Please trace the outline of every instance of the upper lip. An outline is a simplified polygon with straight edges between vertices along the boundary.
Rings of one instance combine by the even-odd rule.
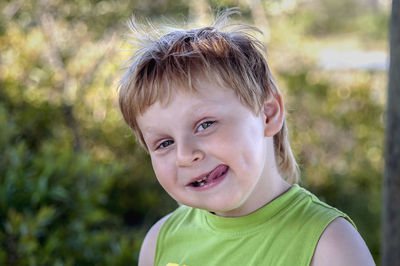
[[[188,185],[189,185],[195,182],[203,179],[208,176],[214,171],[221,166],[225,166],[223,165],[219,165],[210,171],[206,173],[200,175],[196,177],[191,179],[187,184]]]

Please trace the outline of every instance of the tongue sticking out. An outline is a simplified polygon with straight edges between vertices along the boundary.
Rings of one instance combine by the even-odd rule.
[[[209,182],[214,180],[225,174],[228,168],[227,166],[223,165],[219,165],[213,170],[201,179],[198,180],[191,183],[192,186],[197,187],[201,187],[208,183]]]

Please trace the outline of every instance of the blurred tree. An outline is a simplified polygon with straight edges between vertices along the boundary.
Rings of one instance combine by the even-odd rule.
[[[263,3],[259,0],[243,0],[241,1],[245,1],[251,10],[252,16],[254,19],[254,23],[263,33],[263,40],[265,43],[269,43],[271,35],[270,29],[267,17]]]
[[[387,109],[386,147],[385,162],[384,188],[383,225],[383,250],[382,263],[384,266],[395,265],[400,265],[400,182],[400,74],[400,0],[392,0],[392,10],[390,28],[390,58],[389,85]]]
[[[196,1],[190,1],[188,2],[189,8],[189,16],[193,23],[197,25],[208,25],[211,21],[211,16],[210,12],[209,7],[207,4],[207,1],[203,0],[198,0]]]
[[[91,66],[81,71],[73,73],[67,69],[71,62],[76,61],[76,57],[80,56],[79,53],[70,53],[67,55],[65,48],[63,52],[60,46],[63,36],[57,33],[60,31],[54,17],[49,10],[50,2],[47,0],[42,0],[37,3],[39,7],[34,17],[35,22],[39,25],[45,38],[45,44],[48,50],[48,60],[54,72],[58,74],[59,78],[62,82],[57,83],[57,86],[53,89],[60,94],[61,103],[66,123],[73,133],[73,145],[75,150],[80,151],[82,148],[80,133],[80,126],[75,116],[74,105],[81,104],[80,98],[75,95],[85,95],[88,88],[93,82],[98,70],[106,58],[112,56],[116,48],[115,39],[112,34],[104,36],[101,42],[106,43],[107,50],[99,54],[99,56],[93,60]],[[76,39],[84,36],[77,36],[76,32],[68,29],[64,33],[71,37],[69,38]],[[83,44],[82,39],[76,43]],[[75,47],[76,52],[79,48]],[[67,49],[71,49],[70,45]]]

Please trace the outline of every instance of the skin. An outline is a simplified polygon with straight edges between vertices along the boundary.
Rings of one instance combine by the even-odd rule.
[[[266,101],[260,113],[256,114],[242,104],[232,90],[200,79],[198,83],[198,93],[185,93],[183,89],[178,89],[167,104],[156,103],[149,107],[137,120],[150,154],[154,170],[158,180],[169,195],[182,204],[211,211],[220,216],[231,217],[243,216],[253,212],[260,208],[289,189],[290,185],[284,181],[278,172],[274,157],[273,136],[280,131],[284,118],[284,108],[281,96],[277,94]],[[367,247],[357,232],[345,219],[344,222],[333,222],[322,235],[314,256],[312,265],[329,265],[330,260],[323,259],[325,255],[338,256],[354,265],[368,265],[365,260],[357,259],[359,254],[369,254]],[[144,240],[139,258],[139,265],[153,265],[158,232],[167,217],[164,217],[152,227]],[[227,170],[221,181],[208,189],[199,189],[191,186],[191,182],[198,177],[202,177],[218,168],[222,167]],[[340,242],[335,236],[343,231],[350,232],[345,250],[331,248]],[[338,265],[351,265],[349,264],[334,264]]]
[[[281,127],[283,115],[278,101],[265,102],[264,111],[257,115],[240,103],[238,99],[232,90],[203,82],[197,94],[177,92],[167,106],[157,103],[148,108],[145,113],[138,118],[138,124],[141,129],[150,154],[152,163],[157,179],[166,191],[177,201],[185,205],[212,211],[218,215],[230,217],[246,215],[263,206],[273,198],[288,189],[289,185],[281,178],[276,167],[273,148],[273,136]],[[188,185],[195,178],[209,173],[219,166],[228,166],[228,172],[221,184],[205,191],[199,191]],[[269,123],[264,123],[269,112]]]
[[[310,265],[313,266],[334,266],[338,265],[345,266],[361,265],[370,266],[375,265],[373,258],[364,241],[356,229],[345,219],[340,217],[336,219],[326,228],[319,241],[315,250],[313,258]]]

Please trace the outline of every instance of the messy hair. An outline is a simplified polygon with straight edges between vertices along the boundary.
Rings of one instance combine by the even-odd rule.
[[[233,14],[238,12],[234,9],[229,9],[218,14],[211,26],[191,30],[175,29],[165,34],[148,22],[144,23],[137,23],[134,18],[127,22],[131,32],[129,36],[135,46],[139,47],[131,58],[127,61],[128,67],[120,82],[119,89],[119,103],[121,111],[126,122],[132,129],[141,145],[147,150],[142,133],[137,123],[137,117],[142,114],[155,102],[167,103],[173,93],[179,90],[197,91],[196,80],[200,77],[204,77],[218,84],[232,89],[242,103],[255,113],[259,113],[265,101],[279,92],[276,84],[272,76],[265,58],[265,46],[250,34],[254,32],[260,32],[257,28],[245,25],[229,24],[229,17]],[[298,167],[289,144],[286,123],[284,122],[282,128],[274,137],[274,147],[276,161],[280,174],[290,182],[298,182]]]

